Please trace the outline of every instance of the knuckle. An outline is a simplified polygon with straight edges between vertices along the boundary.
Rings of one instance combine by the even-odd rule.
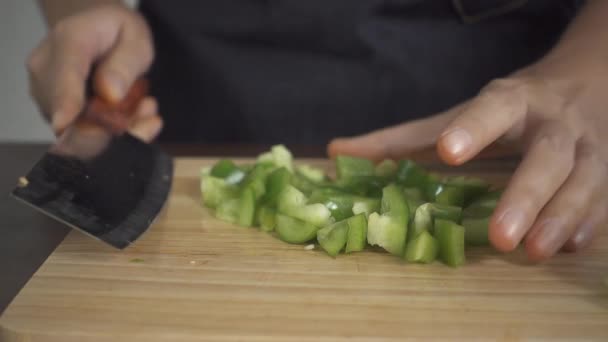
[[[572,152],[574,148],[574,142],[575,140],[571,133],[560,125],[555,123],[550,123],[540,130],[535,139],[535,145],[539,148],[550,153],[563,154]]]
[[[490,82],[487,86],[483,88],[479,95],[480,98],[496,103],[505,108],[510,108],[509,115],[516,115],[525,111],[527,104],[527,84],[523,81],[518,79],[504,78],[502,79],[496,79]]]

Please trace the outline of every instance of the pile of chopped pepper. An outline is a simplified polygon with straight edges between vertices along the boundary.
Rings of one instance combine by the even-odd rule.
[[[331,179],[320,169],[307,165],[294,165],[292,154],[282,145],[276,145],[268,152],[259,156],[254,164],[236,165],[232,160],[221,160],[211,167],[201,171],[201,186],[203,205],[214,209],[216,218],[242,226],[257,227],[263,231],[275,234],[283,241],[294,244],[303,244],[315,241],[331,256],[362,251],[369,245],[376,245],[390,253],[413,263],[431,263],[438,259],[447,265],[457,267],[465,263],[465,246],[488,246],[488,224],[501,192],[492,188],[489,183],[474,177],[444,177],[426,170],[411,160],[386,160],[378,164],[366,159],[343,156],[336,157],[336,179]]]

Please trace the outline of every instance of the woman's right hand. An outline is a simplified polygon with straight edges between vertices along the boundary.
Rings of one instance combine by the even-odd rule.
[[[85,87],[90,74],[93,70],[93,86],[96,94],[111,103],[120,102],[135,80],[148,70],[154,57],[153,45],[150,31],[144,18],[138,13],[123,5],[113,4],[93,7],[65,18],[54,24],[49,33],[29,56],[27,63],[30,76],[30,92],[41,111],[50,122],[54,132],[58,135],[71,125],[81,112],[85,104]],[[139,104],[129,130],[134,135],[145,141],[150,141],[158,135],[162,127],[162,120],[158,114],[156,99],[147,96]]]

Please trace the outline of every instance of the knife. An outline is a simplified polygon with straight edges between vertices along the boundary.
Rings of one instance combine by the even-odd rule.
[[[12,192],[14,198],[75,229],[119,249],[124,249],[138,239],[152,224],[164,206],[171,188],[173,168],[173,160],[155,145],[146,143],[128,133],[127,129],[139,103],[147,93],[147,83],[143,78],[136,81],[122,101],[117,104],[111,104],[97,96],[90,96],[88,103],[73,125],[60,134],[58,140],[24,177],[20,177],[17,186]]]

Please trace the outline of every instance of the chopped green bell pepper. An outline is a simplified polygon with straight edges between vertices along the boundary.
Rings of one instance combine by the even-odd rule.
[[[238,198],[232,198],[222,201],[217,207],[215,213],[216,218],[220,219],[220,220],[232,223],[237,223],[239,219],[240,201]]]
[[[490,244],[488,235],[489,231],[489,225],[490,217],[486,217],[474,218],[463,218],[462,225],[465,229],[465,241],[467,245],[474,246],[487,246]]]
[[[486,246],[490,244],[488,235],[489,231],[489,222],[499,199],[501,195],[501,191],[492,191],[478,198],[469,206],[463,210],[462,219],[462,224],[465,228],[465,240],[468,245],[475,246]]]
[[[409,208],[402,191],[397,185],[389,185],[383,189],[383,195],[381,203],[381,211],[382,215],[375,213],[370,214],[368,220],[368,229],[367,240],[370,245],[378,245],[394,255],[403,256],[407,234],[409,217]]]
[[[380,199],[363,197],[355,197],[352,208],[352,212],[354,215],[363,214],[367,217],[374,212],[380,211],[381,202]]]
[[[238,188],[233,185],[226,183],[224,179],[215,177],[209,175],[202,178],[201,183],[201,188],[203,204],[211,208],[215,208],[222,203],[230,199],[235,199],[238,195]]]
[[[395,177],[397,173],[398,166],[396,162],[393,160],[389,159],[385,159],[380,163],[375,166],[375,175],[379,177],[391,179]]]
[[[309,203],[320,203],[326,206],[330,211],[332,216],[336,221],[340,221],[352,216],[353,214],[352,210],[355,197],[352,195],[330,188],[321,188],[314,190],[309,198]]]
[[[451,221],[439,219],[435,219],[434,226],[435,236],[438,241],[439,249],[439,255],[442,261],[449,266],[456,267],[465,263],[465,228]]]
[[[480,196],[488,192],[490,188],[490,184],[482,179],[475,177],[455,176],[446,178],[445,182],[446,184],[454,187],[461,188],[463,192],[463,205],[467,205]]]
[[[347,156],[342,155],[336,157],[336,166],[337,178],[340,180],[348,179],[358,177],[366,177],[373,176],[375,172],[375,168],[373,163],[371,160]]]
[[[349,228],[348,233],[345,252],[348,253],[354,252],[361,251],[365,248],[367,240],[367,220],[365,214],[358,214],[346,220]]]
[[[305,195],[293,186],[287,184],[278,196],[278,211],[283,214],[296,218],[320,227],[330,223],[331,212],[323,204],[317,203],[307,204],[307,199]]]
[[[407,245],[405,254],[405,258],[408,262],[425,263],[432,263],[436,259],[438,252],[438,241],[426,230],[421,232],[418,236],[410,241]]]
[[[290,182],[292,175],[286,168],[282,167],[275,170],[267,176],[266,183],[266,192],[264,198],[264,203],[270,206],[275,207],[280,194],[286,186],[290,184]]]
[[[245,172],[237,166],[230,160],[223,159],[219,161],[211,168],[210,173],[211,176],[225,179],[228,184],[235,184],[241,181],[245,177]]]
[[[337,256],[340,252],[345,246],[347,242],[347,238],[349,229],[349,226],[346,220],[342,220],[326,227],[322,228],[317,231],[317,240],[321,246],[329,255],[333,257]]]
[[[283,145],[274,145],[269,152],[264,153],[259,156],[256,164],[268,164],[268,163],[272,164],[276,167],[284,167],[291,172],[293,169],[293,157],[290,151]]]
[[[309,181],[316,184],[324,182],[326,180],[326,176],[322,169],[311,166],[309,165],[304,164],[296,166],[296,174],[297,174],[305,178]]]
[[[296,244],[305,243],[315,238],[319,229],[318,227],[302,220],[281,214],[277,214],[275,218],[276,224],[275,229],[280,239],[286,242]]]
[[[413,161],[409,160],[404,160],[399,162],[398,168],[396,172],[396,179],[397,183],[403,186],[408,187],[413,187],[423,189],[427,181],[428,176],[427,172],[423,168]]]
[[[239,199],[238,219],[237,222],[240,225],[249,227],[253,226],[255,214],[256,206],[256,200],[254,192],[252,188],[245,188],[241,193]]]
[[[267,232],[271,232],[274,231],[276,223],[276,210],[269,206],[263,205],[258,208],[257,213],[257,221],[260,226],[260,230]]]

